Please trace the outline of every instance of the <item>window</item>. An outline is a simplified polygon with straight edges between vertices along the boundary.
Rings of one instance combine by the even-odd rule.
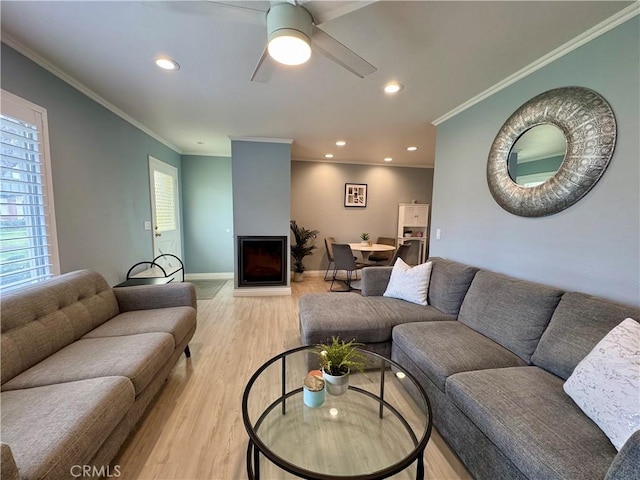
[[[156,228],[157,232],[171,231],[176,229],[175,202],[176,195],[174,181],[173,177],[157,170],[153,171],[154,177],[155,209],[156,207]]]
[[[1,90],[2,98],[0,120],[0,291],[5,292],[38,282],[59,273],[59,268],[49,154],[46,110],[8,92]]]

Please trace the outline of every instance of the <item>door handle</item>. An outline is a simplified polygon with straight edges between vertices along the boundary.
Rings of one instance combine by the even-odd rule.
[[[160,237],[163,235],[161,233],[157,233],[156,231],[155,236],[156,237]]]

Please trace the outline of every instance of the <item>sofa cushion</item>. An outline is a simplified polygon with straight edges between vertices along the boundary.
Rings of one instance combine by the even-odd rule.
[[[425,373],[434,384],[444,392],[446,379],[451,375],[460,372],[482,369],[527,365],[518,356],[484,336],[457,321],[444,321],[440,322],[425,322],[400,325],[393,329],[393,341],[392,350],[400,349]]]
[[[631,435],[640,428],[640,324],[629,317],[608,333],[576,367],[564,386],[564,390],[575,402],[602,430],[619,451]]]
[[[433,257],[429,259],[433,264],[428,297],[428,303],[443,312],[454,316],[458,315],[464,298],[475,276],[479,269],[475,267],[438,257]]]
[[[133,384],[137,395],[141,392],[170,357],[175,347],[173,337],[166,333],[145,333],[136,335],[83,339],[77,341],[66,347],[17,376],[2,386],[2,391],[21,389],[92,378],[111,376],[121,376],[129,378]]]
[[[557,289],[491,272],[482,269],[476,275],[464,299],[458,320],[509,349],[525,361],[529,362],[543,332],[547,326],[563,292]]]
[[[574,403],[563,391],[561,379],[537,367],[530,366],[460,373],[449,377],[446,383],[446,394],[454,403],[529,479],[571,479],[604,478],[617,452],[606,436]]]
[[[52,479],[72,478],[71,466],[88,464],[102,444],[131,407],[134,401],[134,388],[130,381],[123,377],[104,377],[0,393],[2,412],[2,440],[10,445],[14,457],[20,471],[20,478],[41,479]]]
[[[173,335],[175,345],[178,345],[195,326],[196,322],[196,311],[191,307],[169,307],[160,309],[131,311],[122,313],[88,333],[83,338],[111,337],[154,332],[164,332]]]
[[[338,335],[343,339],[348,340],[355,338],[357,342],[366,343],[387,342],[391,340],[391,332],[393,327],[401,323],[418,322],[433,320],[451,320],[455,318],[440,311],[430,306],[422,306],[396,299],[384,297],[364,297],[356,293],[335,294],[331,293],[306,294],[299,299],[299,312],[301,336],[303,344],[314,344],[325,342],[333,336]]]
[[[533,363],[559,376],[564,379],[568,379],[578,363],[585,357],[606,334],[626,318],[632,318],[640,320],[640,309],[621,305],[596,297],[581,293],[568,292],[564,294],[555,311],[547,328],[543,334],[532,358]]]
[[[112,290],[102,276],[89,270],[83,270],[65,274],[17,291],[2,294],[1,323],[1,349],[2,353],[1,372],[1,382],[3,383],[81,337],[88,332],[119,313],[118,306]]]

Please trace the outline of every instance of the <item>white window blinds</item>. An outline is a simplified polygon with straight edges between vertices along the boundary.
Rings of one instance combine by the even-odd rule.
[[[159,232],[171,231],[176,229],[175,203],[176,193],[173,177],[157,170],[154,172],[156,220],[157,225],[156,230]]]
[[[31,284],[59,273],[52,194],[48,153],[46,122],[46,110],[2,90],[2,101],[0,119],[0,290],[4,292]]]

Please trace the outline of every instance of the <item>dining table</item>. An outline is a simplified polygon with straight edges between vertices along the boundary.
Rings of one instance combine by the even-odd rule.
[[[374,243],[372,244],[364,244],[360,242],[355,243],[349,243],[349,245],[353,251],[359,251],[361,254],[363,259],[363,263],[367,263],[369,255],[373,252],[395,251],[396,247],[391,245]]]

